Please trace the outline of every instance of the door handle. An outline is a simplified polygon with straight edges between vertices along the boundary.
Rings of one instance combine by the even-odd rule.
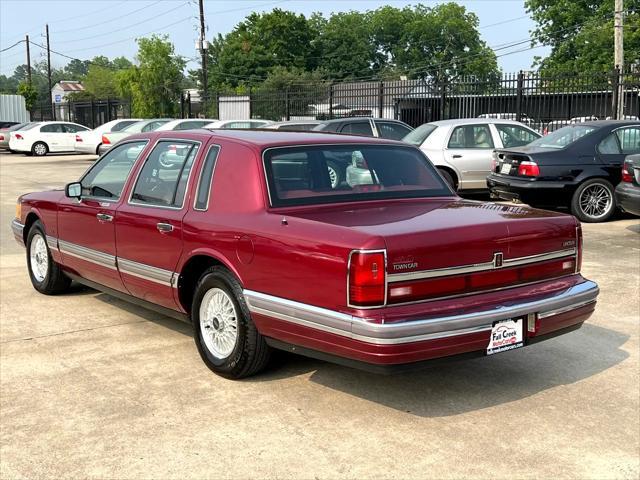
[[[157,228],[159,232],[164,233],[172,232],[174,228],[174,226],[168,223],[164,223],[160,222],[161,223],[157,223]]]
[[[451,156],[453,157],[451,158],[462,158],[462,155],[457,154],[455,154]]]
[[[96,216],[97,219],[101,222],[110,222],[113,220],[113,216],[108,214],[102,213],[98,213]]]

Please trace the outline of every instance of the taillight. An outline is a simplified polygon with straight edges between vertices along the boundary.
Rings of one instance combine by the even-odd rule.
[[[494,172],[496,171],[497,163],[497,152],[495,151],[492,152],[491,165],[491,171]]]
[[[111,144],[109,138],[104,135],[102,135],[102,144],[107,145]]]
[[[582,231],[580,224],[576,228],[576,246],[577,250],[576,257],[575,273],[580,273],[582,264],[583,242],[583,238]]]
[[[534,162],[528,161],[524,161],[519,164],[518,170],[518,175],[523,176],[529,176],[534,177],[539,176],[540,172],[538,165]]]
[[[381,306],[385,304],[386,283],[385,281],[386,273],[385,251],[355,251],[351,253],[349,265],[348,292],[348,299],[351,306]]]
[[[75,140],[77,142],[81,142],[83,141],[80,135],[76,135]]]
[[[0,135],[0,141],[3,141],[4,140],[4,136],[2,135]]]
[[[15,134],[15,138],[19,140],[22,140],[23,139],[22,135],[18,134]]]
[[[622,170],[622,181],[625,182],[633,182],[633,176],[632,171],[633,169],[631,161],[626,161],[623,163]]]

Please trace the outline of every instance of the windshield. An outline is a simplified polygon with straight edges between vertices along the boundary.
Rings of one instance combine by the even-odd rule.
[[[539,147],[561,149],[573,143],[584,136],[596,130],[598,127],[585,125],[570,125],[557,130],[547,135],[537,139],[530,143],[529,146],[535,146]]]
[[[370,200],[411,198],[441,196],[452,196],[451,192],[433,166],[420,151],[410,146],[366,145],[330,145],[290,147],[270,149],[265,152],[264,162],[272,206],[307,205]]]
[[[429,136],[432,133],[437,129],[437,126],[432,124],[427,123],[420,126],[414,130],[408,133],[402,140],[406,142],[416,146],[420,146]]]

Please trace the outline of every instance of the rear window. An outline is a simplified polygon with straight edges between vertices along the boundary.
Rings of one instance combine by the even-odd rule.
[[[587,135],[598,129],[594,126],[578,125],[570,125],[555,131],[535,140],[528,145],[546,148],[552,148],[561,149],[573,143],[586,135]]]
[[[376,145],[321,145],[268,149],[263,156],[272,207],[285,206],[320,204],[369,200],[448,196],[452,194],[433,166],[421,152],[411,147]]]
[[[422,125],[418,127],[414,130],[408,133],[402,140],[413,145],[420,146],[437,128],[437,126],[432,124],[427,123]]]

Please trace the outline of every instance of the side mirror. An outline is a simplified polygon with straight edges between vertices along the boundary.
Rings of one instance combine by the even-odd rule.
[[[80,199],[82,194],[82,186],[80,182],[72,182],[74,183],[70,183],[65,186],[65,193],[66,197]]]

